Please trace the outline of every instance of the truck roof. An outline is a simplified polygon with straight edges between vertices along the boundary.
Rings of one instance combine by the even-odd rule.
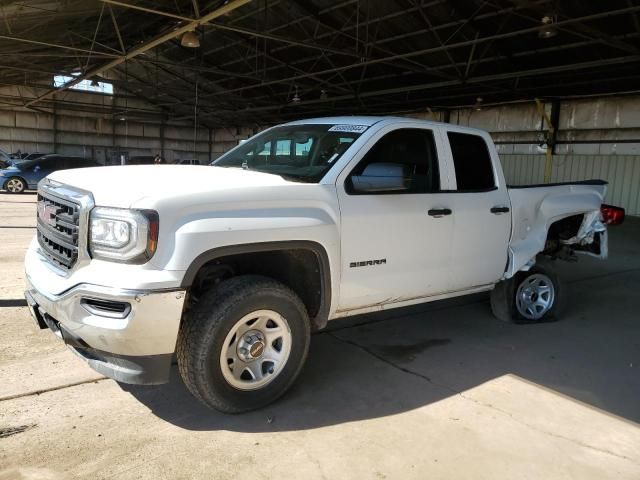
[[[365,125],[370,126],[382,122],[405,122],[420,123],[433,126],[446,124],[445,122],[441,122],[426,120],[410,117],[388,116],[338,116],[334,117],[323,117],[304,119],[286,123],[283,125],[321,124]],[[478,132],[484,132],[483,130],[471,127],[460,125],[454,125],[456,128]]]

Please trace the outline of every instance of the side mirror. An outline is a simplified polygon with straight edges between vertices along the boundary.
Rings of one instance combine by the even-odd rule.
[[[358,193],[391,192],[408,190],[410,185],[410,175],[408,171],[408,167],[404,165],[391,163],[372,163],[365,168],[361,175],[353,175],[351,179],[354,191]]]

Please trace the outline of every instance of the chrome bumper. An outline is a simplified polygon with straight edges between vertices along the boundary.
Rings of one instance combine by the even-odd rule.
[[[25,295],[30,310],[41,328],[49,328],[75,352],[87,361],[91,367],[109,377],[126,383],[149,384],[163,383],[167,381],[185,300],[185,290],[154,291],[124,290],[87,284],[80,284],[59,295],[50,294],[27,275],[27,288]]]

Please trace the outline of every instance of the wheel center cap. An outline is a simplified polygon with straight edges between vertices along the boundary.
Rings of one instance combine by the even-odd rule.
[[[260,341],[256,341],[258,342],[253,343],[250,348],[249,351],[251,357],[253,358],[257,358],[261,356],[264,351],[264,343]]]
[[[258,330],[252,330],[245,333],[238,342],[238,350],[237,352],[240,359],[246,362],[252,361],[261,357],[265,351],[266,345],[264,334]]]

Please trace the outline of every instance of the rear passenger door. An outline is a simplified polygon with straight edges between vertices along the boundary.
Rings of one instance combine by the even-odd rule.
[[[444,143],[448,146],[454,177],[453,190],[447,193],[447,204],[452,211],[454,219],[450,276],[451,290],[462,290],[477,286],[494,283],[502,277],[508,260],[508,247],[511,225],[510,202],[502,172],[498,165],[499,160],[488,135],[484,136],[468,130],[446,128],[442,130]]]

